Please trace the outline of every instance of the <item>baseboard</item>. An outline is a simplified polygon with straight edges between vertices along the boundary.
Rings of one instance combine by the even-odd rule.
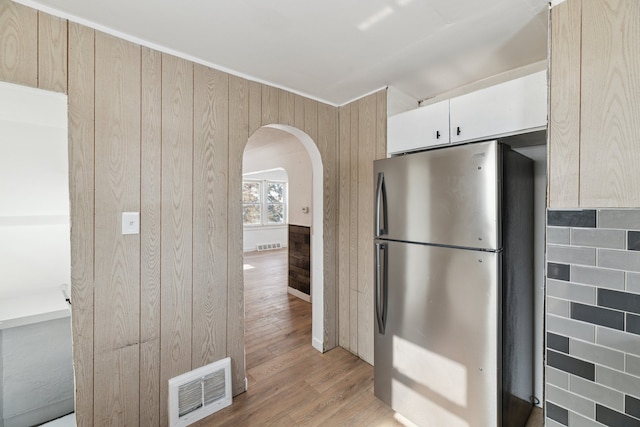
[[[288,293],[305,301],[311,303],[311,296],[294,288],[288,287],[287,290]]]
[[[324,350],[322,341],[318,340],[315,338],[313,338],[312,341],[312,346],[317,350],[320,352],[323,352]]]

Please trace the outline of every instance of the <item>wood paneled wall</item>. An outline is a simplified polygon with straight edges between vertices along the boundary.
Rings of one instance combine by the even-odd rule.
[[[338,256],[340,260],[338,273],[339,293],[339,344],[373,365],[374,314],[373,263],[374,191],[373,160],[386,157],[386,91],[381,91],[339,108],[340,125],[339,134],[339,185],[340,189],[339,210]]]
[[[571,207],[636,207],[640,205],[640,175],[636,172],[640,160],[640,53],[637,42],[640,37],[640,3],[636,0],[568,0],[552,8],[551,16],[550,109],[549,136],[549,206],[554,208]]]
[[[232,359],[234,395],[244,390],[245,373],[241,195],[242,155],[249,136],[263,125],[275,123],[293,126],[307,133],[316,143],[323,161],[324,187],[324,329],[325,351],[338,344],[338,306],[340,310],[340,344],[371,363],[373,350],[372,320],[372,159],[385,156],[386,92],[382,91],[340,109],[151,50],[5,0],[0,1],[0,80],[69,94],[69,139],[74,360],[76,379],[76,416],[79,426],[104,425],[167,425],[167,379],[229,355]],[[141,234],[122,236],[120,220],[122,211],[140,211]],[[344,141],[339,145],[339,122]]]
[[[14,5],[8,0],[1,0],[0,5],[0,75],[3,81],[59,92],[66,92],[67,86],[67,21],[48,15],[39,13],[33,9]]]
[[[552,9],[550,37],[552,42],[550,50],[552,69],[549,98],[550,108],[548,131],[550,143],[548,148],[549,152],[549,179],[548,204],[553,207],[579,207],[579,190],[580,96],[580,49],[581,37],[580,32],[581,4],[569,1],[560,4]]]
[[[638,45],[640,38],[640,3],[636,0],[583,0],[582,17],[583,27],[582,34],[581,147],[580,190],[581,206],[593,206],[640,207],[640,175],[637,168],[640,163],[640,49]]]

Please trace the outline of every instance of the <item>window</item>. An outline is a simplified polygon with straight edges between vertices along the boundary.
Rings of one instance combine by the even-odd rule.
[[[243,224],[251,226],[286,224],[286,183],[273,181],[259,181],[245,180],[243,183]]]
[[[261,199],[262,201],[261,192],[261,182],[257,181],[243,181],[243,223],[246,225],[260,225],[262,221],[261,216]]]

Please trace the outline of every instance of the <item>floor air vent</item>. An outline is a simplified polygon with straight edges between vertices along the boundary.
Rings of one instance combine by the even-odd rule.
[[[263,251],[268,250],[281,249],[282,247],[281,243],[279,242],[275,242],[277,243],[273,243],[259,244],[257,246],[257,251]]]
[[[187,426],[230,405],[232,401],[231,392],[231,378],[230,374],[231,358],[226,358],[221,360],[173,378],[169,380],[169,425],[173,427]]]

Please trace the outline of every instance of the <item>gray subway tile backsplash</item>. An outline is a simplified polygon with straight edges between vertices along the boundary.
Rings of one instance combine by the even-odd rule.
[[[579,320],[619,330],[624,330],[624,313],[616,310],[611,310],[593,306],[572,302],[571,305],[571,319]]]
[[[638,355],[640,347],[640,336],[633,334],[608,328],[598,327],[597,338],[596,344],[634,355]]]
[[[547,219],[546,366],[546,425],[555,426],[589,427],[600,425],[640,427],[640,209],[576,209],[572,210],[547,210]]]
[[[547,245],[547,260],[551,262],[596,266],[596,248],[579,247],[555,245]],[[640,252],[637,253],[640,257]]]
[[[600,422],[600,423],[610,427],[640,427],[640,420],[632,418],[626,415],[619,412],[613,410],[602,405],[596,405],[596,421]]]
[[[640,316],[634,315],[627,313],[626,316],[625,329],[627,332],[635,334],[640,335]]]
[[[624,271],[576,265],[572,265],[570,274],[572,282],[580,284],[586,284],[599,287],[623,290],[625,289],[625,273]]]
[[[562,389],[550,385],[547,389],[547,401],[550,401],[573,412],[592,418],[595,416],[595,407],[594,402],[578,395]]]
[[[629,231],[628,234],[627,245],[627,249],[629,250],[636,251],[640,251],[640,231]]]
[[[627,251],[608,249],[598,249],[597,254],[598,260],[597,264],[599,267],[616,269],[621,270],[635,272],[640,272],[640,251]]]
[[[568,417],[569,417],[567,409],[561,407],[550,402],[546,402],[546,417],[550,419],[555,421],[564,426],[568,426]]]
[[[596,366],[596,372],[597,382],[603,385],[618,391],[635,397],[640,399],[640,378],[629,374],[601,366]]]
[[[547,314],[546,318],[547,326],[547,331],[562,335],[579,339],[585,341],[595,343],[595,330],[596,326],[588,323],[582,322],[567,318],[555,316]]]
[[[569,354],[569,338],[549,332],[548,331],[546,336],[547,342],[547,347],[551,349],[559,351],[565,353]]]
[[[640,295],[626,292],[623,292],[606,289],[598,289],[597,294],[597,306],[606,307],[629,312],[640,314]]]
[[[547,295],[553,297],[595,305],[596,303],[596,294],[597,288],[593,286],[581,285],[553,279],[547,279]]]
[[[600,248],[626,249],[627,243],[627,233],[623,230],[598,229],[580,228],[573,228],[571,231],[571,244],[574,246],[584,246]]]
[[[547,226],[573,227],[596,227],[596,210],[549,210],[547,217]]]
[[[580,415],[570,411],[569,416],[569,425],[572,427],[603,427],[602,423],[597,422],[594,420]]]
[[[554,279],[566,281],[570,281],[570,265],[568,264],[553,263],[549,262],[547,265],[547,277]]]
[[[570,354],[581,359],[622,371],[624,371],[625,365],[625,353],[621,351],[612,349],[591,343],[575,339],[570,339]]]
[[[600,209],[597,214],[598,218],[597,220],[599,228],[608,228],[628,230],[640,230],[640,210],[636,209],[617,209],[613,210],[605,209]]]
[[[586,379],[591,381],[595,381],[595,365],[592,363],[584,361],[550,349],[547,349],[547,364],[555,368]]]
[[[631,396],[627,395],[625,398],[625,413],[632,416],[637,418],[640,419],[640,399],[637,399]]]
[[[550,418],[547,418],[545,421],[545,427],[561,427],[569,425],[567,424],[563,424],[554,420]],[[600,427],[602,426],[597,426]]]
[[[547,242],[553,244],[565,244],[567,245],[571,243],[571,235],[570,228],[566,227],[547,227]]]
[[[627,272],[626,275],[626,290],[633,293],[640,294],[640,273]]]
[[[546,302],[546,312],[549,314],[564,317],[569,317],[570,313],[569,314],[570,308],[570,302],[566,300],[553,297],[547,295]]]
[[[570,374],[561,370],[554,368],[550,366],[546,366],[545,371],[545,377],[548,383],[560,388],[567,390],[569,389],[569,380]]]
[[[591,381],[580,378],[573,375],[570,379],[570,386],[569,390],[574,393],[591,400],[595,402],[599,402],[613,409],[620,411],[624,411],[624,401],[625,397],[624,393],[619,392]]]
[[[640,377],[640,357],[635,356],[630,354],[625,354],[625,372]]]

